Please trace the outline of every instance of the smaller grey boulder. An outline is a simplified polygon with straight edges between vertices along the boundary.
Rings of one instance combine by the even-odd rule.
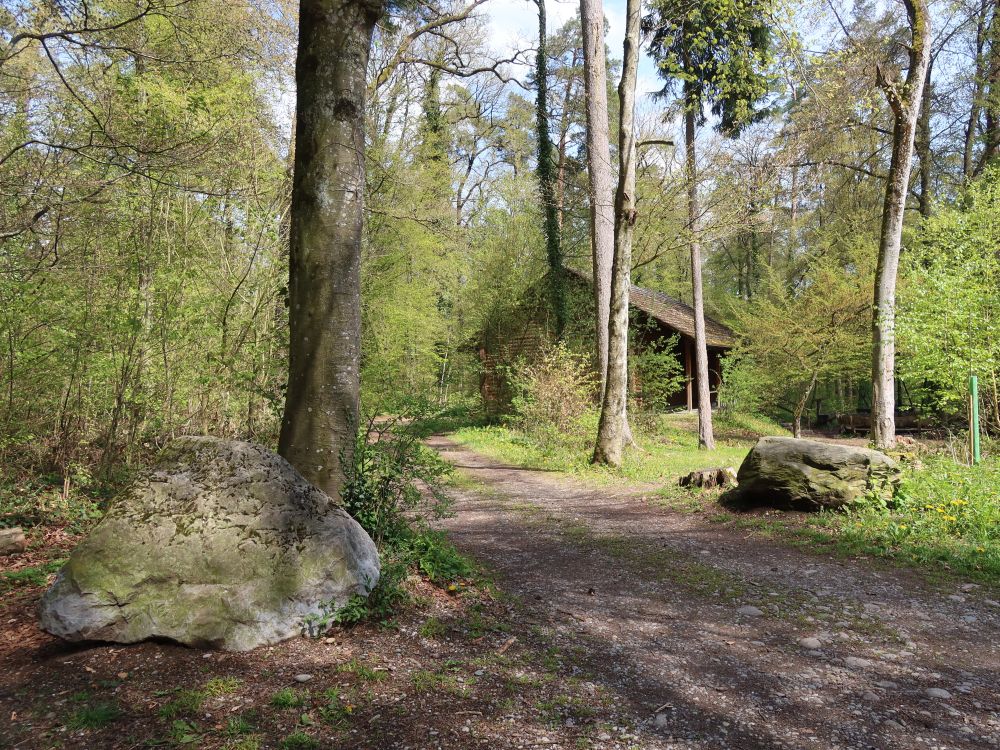
[[[20,553],[25,551],[27,547],[27,542],[23,530],[17,526],[16,528],[0,529],[0,555],[4,555]]]
[[[68,641],[95,640],[129,643],[157,636],[189,645],[240,651],[294,637],[356,594],[367,594],[379,578],[379,559],[374,543],[358,523],[276,453],[249,443],[205,437],[185,437],[171,442],[161,454],[156,468],[108,508],[105,517],[73,552],[40,604],[40,619],[43,629]]]
[[[865,448],[800,439],[777,437],[765,437],[760,439],[744,460],[738,472],[738,487],[725,498],[730,504],[745,506],[764,506],[810,511],[839,508],[856,501],[872,488],[881,484],[898,481],[899,471],[894,461],[882,453]]]

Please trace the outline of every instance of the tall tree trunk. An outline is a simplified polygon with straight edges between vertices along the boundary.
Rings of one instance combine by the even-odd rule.
[[[549,129],[549,115],[547,101],[547,38],[545,0],[536,0],[538,8],[539,32],[539,46],[536,57],[536,79],[537,88],[536,111],[537,170],[544,213],[544,224],[547,258],[549,269],[549,289],[556,334],[561,339],[565,325],[566,315],[565,283],[562,258],[558,211],[555,195],[555,165],[553,159],[553,146]]]
[[[796,404],[795,410],[793,414],[792,435],[795,438],[800,438],[802,433],[802,416],[804,412],[810,396],[816,384],[818,373],[814,372],[809,383],[802,394]]]
[[[561,239],[565,218],[566,171],[567,169],[567,150],[569,143],[569,133],[571,125],[570,107],[576,95],[578,79],[572,73],[567,81],[562,100],[557,151],[556,190],[557,227]],[[569,70],[574,71],[579,63],[578,50],[574,49]]]
[[[364,138],[366,75],[374,26],[385,9],[381,0],[301,0],[296,75],[297,92],[294,173],[291,210],[289,284],[289,377],[278,451],[315,485],[337,499],[345,480],[345,470],[351,465],[359,415],[360,306],[360,258],[365,181]]]
[[[634,202],[636,171],[636,146],[634,128],[634,111],[640,25],[641,0],[627,0],[622,76],[618,89],[620,104],[619,127],[619,174],[615,200],[614,248],[612,263],[607,376],[593,461],[620,467],[624,448],[632,440],[627,417],[628,377],[628,324],[632,234],[636,217]]]
[[[883,88],[894,115],[893,148],[883,210],[879,254],[876,272],[873,323],[872,380],[872,438],[878,449],[892,449],[895,445],[895,294],[904,216],[916,130],[930,56],[930,21],[925,0],[904,0],[911,29],[909,63],[905,81],[900,81],[897,76],[888,77],[880,65],[877,69],[878,83]]]
[[[707,347],[704,314],[704,301],[698,221],[699,209],[697,182],[696,143],[696,109],[700,104],[685,86],[685,167],[688,196],[687,206],[689,230],[691,234],[690,252],[695,330],[695,349],[699,438],[699,449],[715,450],[712,416]]]
[[[971,179],[974,175],[975,168],[974,157],[975,144],[982,107],[982,102],[985,83],[985,62],[984,53],[989,25],[989,13],[994,0],[981,0],[977,21],[975,45],[976,52],[974,76],[969,115],[964,136],[963,161],[963,174],[966,179]]]
[[[932,57],[928,64],[926,76],[923,90],[917,129],[915,137],[915,148],[919,161],[919,173],[920,187],[918,208],[921,215],[928,218],[931,214],[932,188],[931,113],[932,79],[934,61]]]
[[[611,291],[611,275],[614,247],[615,220],[613,203],[614,197],[609,140],[606,61],[604,37],[604,18],[602,0],[581,0],[581,15],[584,61],[587,131],[586,136],[590,208],[590,219],[596,335],[596,364],[600,379],[600,402],[603,403],[608,361],[608,333]]]
[[[995,4],[986,34],[987,46],[983,110],[985,114],[984,145],[975,173],[980,174],[990,162],[1000,155],[1000,19],[998,19],[998,11]]]

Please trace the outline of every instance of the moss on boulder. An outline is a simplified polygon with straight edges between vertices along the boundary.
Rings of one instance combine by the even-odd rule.
[[[153,471],[110,507],[105,517],[74,552],[41,602],[40,617],[42,628],[69,641],[96,640],[131,643],[155,636],[190,645],[240,651],[298,636],[308,618],[322,614],[324,607],[343,605],[354,593],[367,594],[379,579],[379,560],[374,544],[362,528],[323,492],[307,482],[291,465],[273,452],[249,443],[206,437],[185,437],[173,441],[163,450]]]

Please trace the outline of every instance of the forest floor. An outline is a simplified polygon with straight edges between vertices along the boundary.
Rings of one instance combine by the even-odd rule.
[[[872,559],[850,559],[823,548],[803,549],[762,535],[738,522],[711,522],[706,515],[664,509],[648,487],[595,488],[557,474],[508,467],[439,437],[433,444],[467,477],[454,517],[444,523],[452,542],[495,572],[499,588],[520,599],[537,620],[548,621],[551,647],[573,656],[581,676],[612,696],[614,712],[603,720],[617,728],[599,735],[597,746],[651,748],[1000,748],[1000,604],[997,589],[945,576],[929,577]],[[558,731],[558,741],[571,745],[576,726]]]
[[[244,654],[204,652],[162,642],[122,646],[64,644],[38,631],[34,615],[45,577],[5,590],[0,607],[0,748],[139,748],[148,747],[259,748],[651,748],[1000,748],[1000,593],[991,586],[897,568],[873,559],[844,557],[829,548],[804,549],[763,535],[753,527],[664,507],[651,486],[598,487],[554,472],[513,468],[435,436],[430,443],[460,469],[453,516],[440,522],[455,545],[478,562],[487,577],[449,594],[415,577],[408,582],[415,600],[389,627],[366,624],[319,639],[297,639]],[[54,533],[21,562],[0,561],[20,568],[64,555],[75,539]]]

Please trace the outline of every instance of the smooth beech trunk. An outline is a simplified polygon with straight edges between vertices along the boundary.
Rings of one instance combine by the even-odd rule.
[[[309,481],[337,499],[344,482],[345,470],[352,462],[359,407],[360,306],[360,257],[365,180],[364,135],[366,76],[374,26],[384,10],[382,1],[301,0],[296,75],[297,92],[294,173],[290,223],[289,306],[290,335],[288,384],[278,450]]]
[[[876,272],[873,323],[872,378],[872,439],[878,449],[892,449],[895,445],[895,297],[904,215],[914,149],[914,144],[930,57],[930,20],[925,0],[904,0],[911,31],[908,68],[905,80],[886,74],[881,65],[877,67],[878,84],[884,91],[893,113],[893,146],[883,210],[878,261]]]
[[[600,402],[602,402],[607,378],[608,350],[608,334],[611,292],[611,274],[614,250],[615,221],[609,136],[606,59],[604,37],[604,17],[602,0],[581,0],[581,10],[587,131],[586,135],[590,207],[590,218],[596,336],[595,360],[600,379]]]
[[[622,76],[618,89],[620,104],[619,127],[619,174],[615,200],[614,248],[612,263],[607,376],[593,461],[620,467],[624,448],[632,441],[627,416],[628,376],[628,322],[632,236],[636,215],[635,207],[636,147],[634,128],[634,107],[639,41],[641,0],[627,0]]]
[[[690,252],[695,330],[695,351],[699,437],[699,449],[715,450],[709,375],[707,345],[704,314],[704,300],[699,233],[698,228],[699,208],[697,184],[696,141],[696,103],[694,97],[685,92],[685,167],[688,195],[687,205],[689,230],[691,234]]]

